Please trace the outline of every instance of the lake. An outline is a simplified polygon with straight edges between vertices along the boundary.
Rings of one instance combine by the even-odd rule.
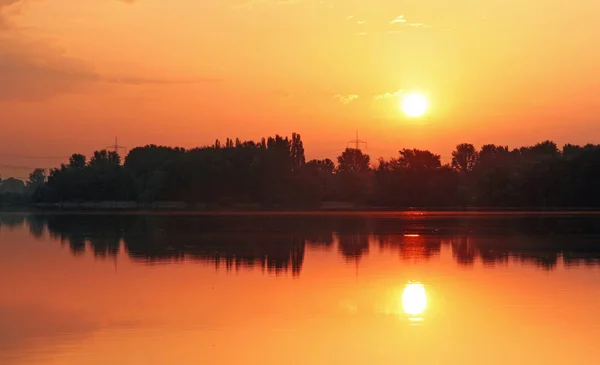
[[[86,365],[105,364],[587,364],[598,364],[597,342],[600,337],[600,214],[476,214],[411,212],[407,213],[322,213],[185,215],[85,214],[0,214],[0,364]]]

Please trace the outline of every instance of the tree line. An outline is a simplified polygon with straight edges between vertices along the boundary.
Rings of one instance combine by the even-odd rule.
[[[347,148],[337,158],[336,163],[329,159],[306,160],[302,139],[294,132],[291,137],[274,136],[256,141],[226,140],[224,144],[217,140],[213,145],[189,149],[152,145],[135,148],[122,160],[118,153],[104,150],[94,152],[89,160],[83,155],[75,154],[64,164],[46,174],[41,168],[34,171],[27,182],[9,179],[0,182],[0,196],[2,200],[20,198],[35,203],[123,201],[146,203],[169,201],[213,207],[257,206],[264,207],[321,207],[324,202],[344,202],[359,206],[390,208],[458,208],[465,207],[516,208],[600,208],[600,145],[564,145],[561,150],[554,142],[546,141],[530,146],[511,149],[506,146],[487,144],[478,149],[473,144],[463,143],[456,146],[450,164],[442,164],[440,156],[427,150],[401,148],[395,157],[373,161],[368,154],[359,149]]]

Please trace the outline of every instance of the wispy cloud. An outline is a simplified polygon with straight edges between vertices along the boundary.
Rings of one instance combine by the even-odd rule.
[[[355,94],[352,94],[346,95],[337,94],[332,97],[337,100],[341,103],[346,105],[359,98],[359,96]]]
[[[21,0],[0,0],[0,31],[7,29],[11,24],[10,25],[9,17],[7,13],[11,10],[13,10],[14,12],[13,6],[15,6],[19,3],[23,1]]]
[[[401,89],[397,91],[392,93],[387,92],[382,94],[378,94],[374,96],[374,99],[377,100],[387,99],[394,98],[400,96],[403,92],[403,90]]]
[[[353,15],[347,17],[347,20],[351,23],[355,24],[356,28],[353,28],[354,34],[360,36],[364,36],[368,34],[389,33],[402,33],[408,31],[412,28],[433,28],[433,26],[419,22],[412,22],[404,15],[399,15],[389,21],[385,21],[385,18],[371,19],[373,18],[363,19],[362,19]]]
[[[404,15],[399,15],[401,16],[398,16],[389,23],[391,24],[398,24],[407,23],[407,21]]]
[[[400,15],[398,16],[392,20],[390,22],[391,25],[399,25],[418,28],[432,28],[433,26],[424,23],[410,22],[408,21],[404,15]]]
[[[433,28],[433,26],[427,24],[421,23],[409,23],[408,26],[419,28]]]

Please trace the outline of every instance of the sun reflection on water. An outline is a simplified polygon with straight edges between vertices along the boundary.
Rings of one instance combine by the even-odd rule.
[[[427,294],[425,288],[423,284],[416,282],[418,283],[408,283],[405,287],[402,294],[402,308],[404,312],[409,316],[411,321],[419,321],[423,320],[422,315],[425,311],[427,307]]]

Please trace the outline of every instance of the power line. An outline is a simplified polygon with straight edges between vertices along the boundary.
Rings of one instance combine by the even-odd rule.
[[[334,149],[336,150],[326,151],[316,155],[313,155],[309,157],[307,155],[307,160],[317,159],[330,156],[333,154],[338,154],[344,151],[343,149]]]
[[[0,157],[18,158],[27,159],[67,159],[70,157],[68,156],[38,156],[22,155],[14,154],[0,153]]]
[[[16,165],[12,165],[0,164],[1,169],[2,168],[19,169],[29,169],[27,170],[41,169],[48,170],[52,168],[44,167],[36,167],[28,166]]]

